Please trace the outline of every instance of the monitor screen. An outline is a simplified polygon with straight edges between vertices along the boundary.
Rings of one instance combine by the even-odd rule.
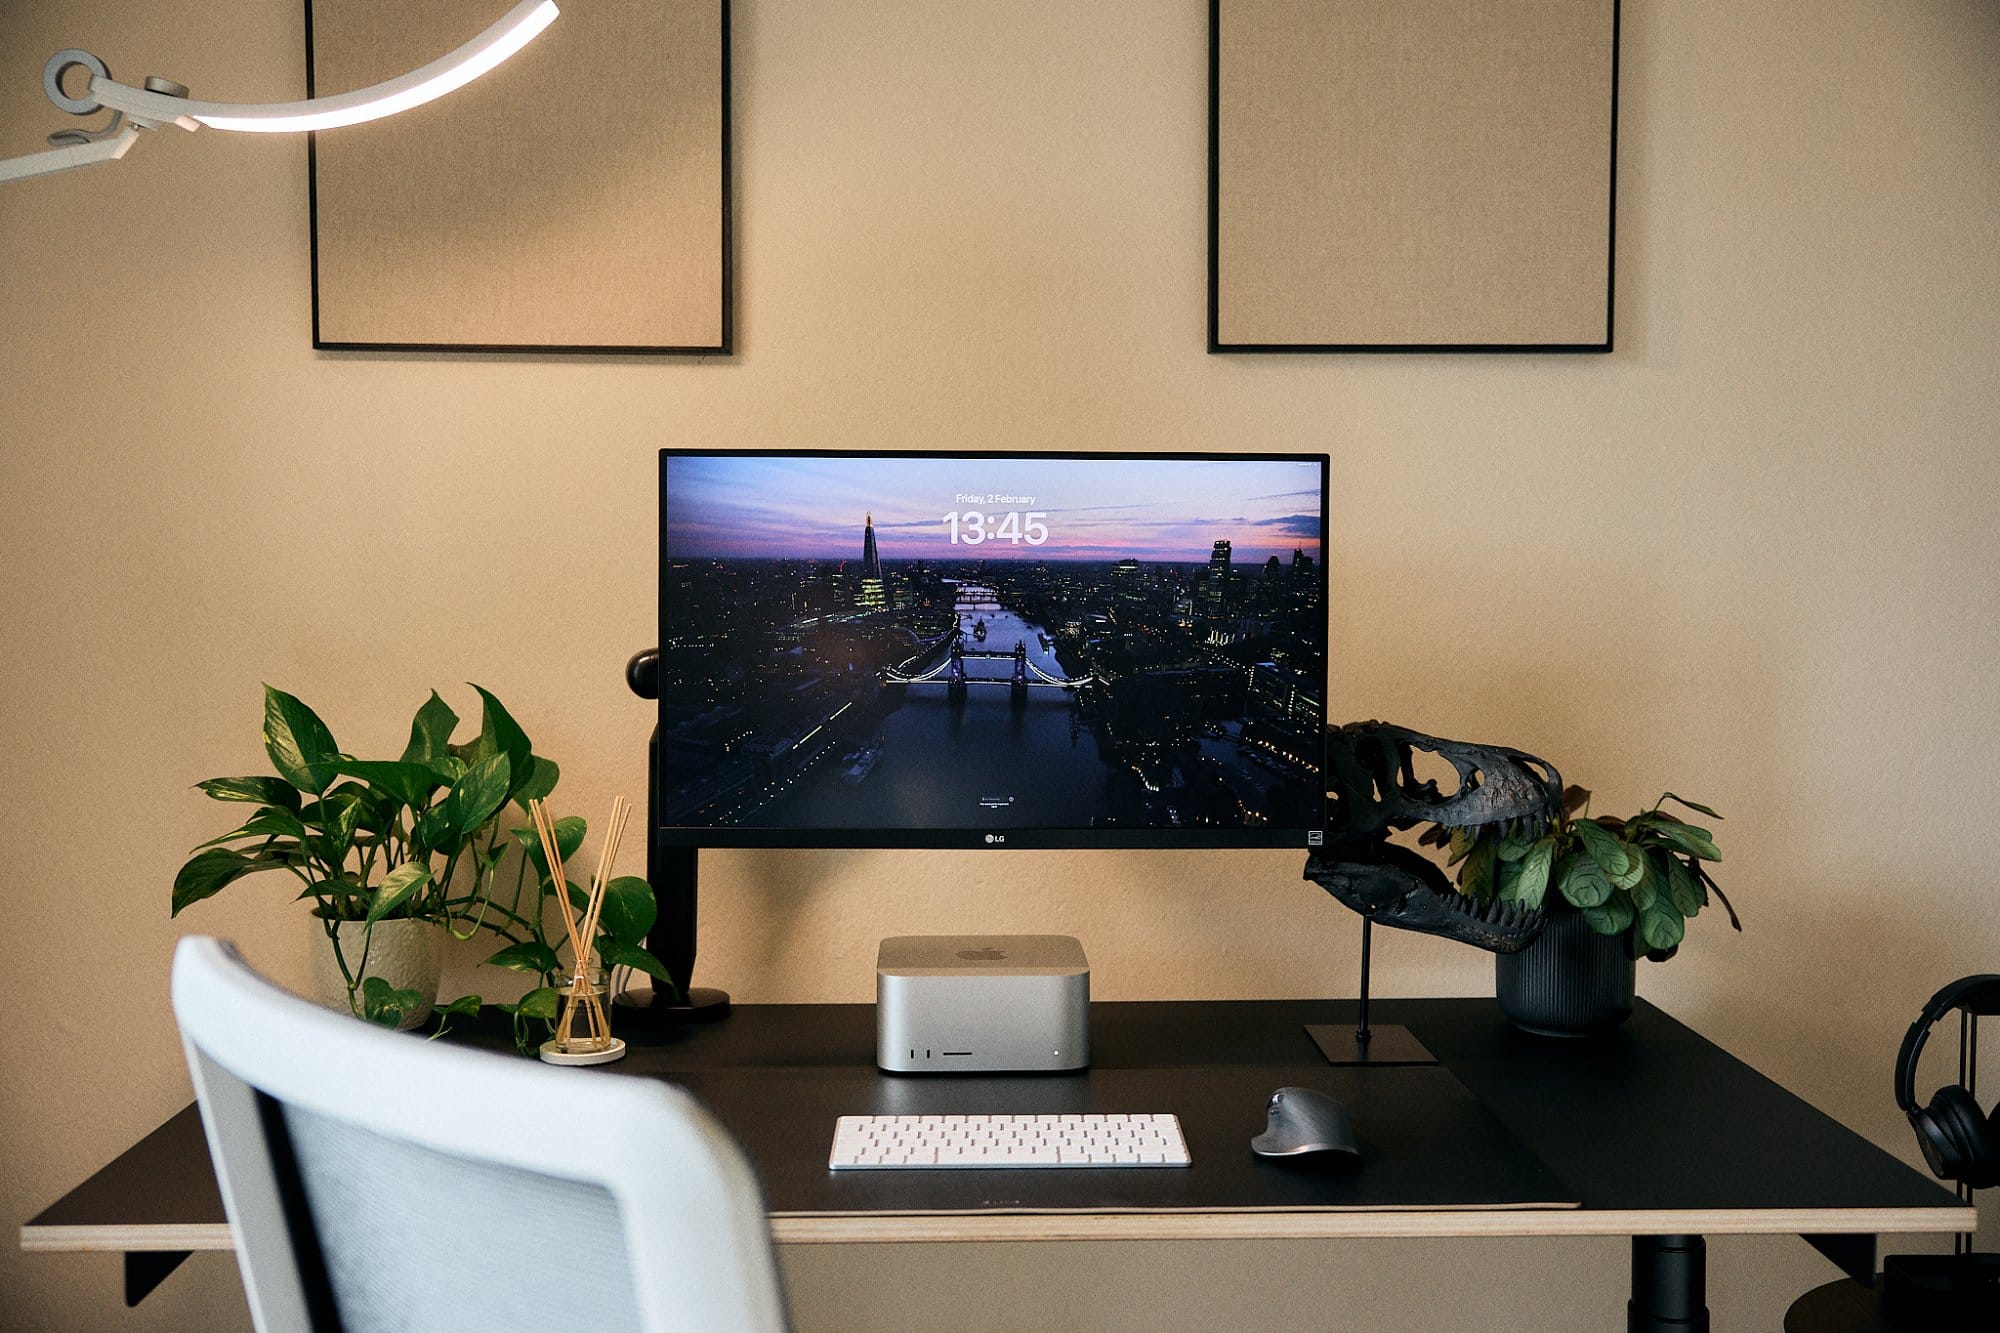
[[[1325,456],[1056,453],[716,452],[663,450],[656,836],[666,846],[1307,846],[1322,826],[1327,625],[1325,560],[1328,461]]]

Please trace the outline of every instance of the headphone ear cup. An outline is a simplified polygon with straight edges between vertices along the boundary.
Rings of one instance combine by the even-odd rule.
[[[1964,1168],[1964,1182],[1975,1189],[1990,1188],[2000,1183],[2000,1103],[1996,1103],[1994,1113],[1990,1116],[1981,1112],[1969,1093],[1966,1097],[1967,1139],[1967,1156]]]
[[[2000,1181],[2000,1156],[1989,1121],[1972,1096],[1961,1087],[1954,1085],[1940,1089],[1924,1112],[1918,1130],[1927,1161],[1938,1176],[1958,1180],[1979,1189]]]

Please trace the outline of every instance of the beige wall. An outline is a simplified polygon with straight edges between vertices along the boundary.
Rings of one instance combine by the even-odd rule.
[[[654,637],[653,451],[659,444],[1326,448],[1334,460],[1334,712],[1533,748],[1622,808],[1673,787],[1719,806],[1741,937],[1704,918],[1680,960],[1644,973],[1641,992],[1910,1161],[1917,1156],[1885,1093],[1892,1049],[1912,1009],[1942,978],[2000,966],[1993,846],[2000,395],[2000,10],[1982,0],[1843,0],[1785,5],[1627,0],[1620,159],[1617,352],[1609,357],[1208,357],[1203,350],[1206,7],[1197,0],[953,5],[859,0],[736,0],[740,354],[717,362],[316,355],[309,349],[304,149],[296,140],[168,131],[118,165],[0,188],[0,793],[11,937],[0,964],[0,1221],[11,1229],[188,1099],[166,998],[168,881],[186,848],[222,827],[191,781],[254,767],[260,680],[314,700],[350,748],[390,747],[425,688],[478,679],[514,705],[585,811],[642,791],[646,710],[624,692],[621,663]],[[746,1001],[866,999],[877,938],[906,931],[1062,929],[1086,941],[1105,998],[1351,994],[1356,922],[1299,876],[1300,856],[854,854],[715,854],[708,862],[703,974]],[[1624,1276],[1619,1242],[816,1250],[789,1258],[803,1328],[1022,1327],[1021,1297],[1057,1326],[1217,1327],[1347,1310],[1359,1326],[1464,1329],[1613,1327]],[[212,97],[283,98],[303,85],[299,6],[227,0],[180,6],[0,2],[0,153],[30,152],[60,120],[38,93],[45,54],[82,44],[130,81],[161,71]],[[203,1255],[127,1316],[111,1257],[25,1256],[0,1243],[0,1325],[60,1329],[225,1327],[243,1318],[232,1267]],[[1719,1240],[1711,1255],[1718,1328],[1773,1328],[1788,1298],[1834,1273],[1795,1240]],[[283,889],[251,880],[189,914],[185,929],[231,934],[281,978],[303,979],[307,939]],[[1388,993],[1476,994],[1491,986],[1485,955],[1398,935],[1382,940],[1377,975]],[[518,615],[531,587],[567,606],[560,653]]]

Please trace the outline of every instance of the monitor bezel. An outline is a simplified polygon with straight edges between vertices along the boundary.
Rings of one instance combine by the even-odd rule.
[[[652,820],[654,845],[663,848],[1062,850],[1210,850],[1313,847],[1324,841],[1324,794],[1319,823],[1300,826],[1171,829],[1027,828],[881,828],[664,825]],[[1309,462],[1319,467],[1320,555],[1313,570],[1330,637],[1329,566],[1331,487],[1331,455],[1318,452],[1020,449],[939,450],[855,448],[741,448],[673,446],[659,449],[658,570],[665,571],[668,465],[675,457],[1034,459],[1138,461]],[[668,581],[660,576],[657,589],[658,641],[664,649],[666,638]],[[657,792],[662,786],[664,750],[655,744],[649,779]],[[656,738],[660,735],[667,702],[663,685],[655,710]],[[1328,678],[1322,682],[1322,735],[1331,669],[1329,653]]]

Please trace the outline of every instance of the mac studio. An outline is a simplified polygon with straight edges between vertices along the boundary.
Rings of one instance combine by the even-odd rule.
[[[0,183],[0,454],[5,454],[10,896],[24,941],[1,971],[20,1030],[0,1092],[0,1197],[20,1239],[0,1251],[0,1323],[32,1328],[249,1329],[253,1319],[172,1007],[176,943],[213,935],[285,992],[310,993],[332,950],[296,875],[258,871],[171,912],[181,868],[260,809],[194,788],[210,777],[284,778],[265,743],[266,686],[305,703],[355,762],[400,763],[432,689],[476,746],[490,693],[558,773],[548,812],[589,825],[567,868],[587,904],[617,796],[634,807],[606,880],[645,879],[657,919],[638,933],[608,888],[599,915],[723,1017],[680,1025],[619,998],[662,992],[617,966],[602,999],[622,1060],[559,1070],[517,1054],[507,1004],[565,979],[486,963],[511,942],[459,921],[433,996],[484,1002],[433,1043],[344,1020],[424,1060],[483,1053],[585,1105],[553,1145],[606,1144],[604,1088],[682,1086],[758,1184],[781,1308],[748,1240],[727,1272],[801,1329],[997,1328],[1224,1328],[1296,1320],[1372,1329],[1616,1328],[1634,1299],[1650,1325],[1777,1329],[1802,1299],[1902,1255],[1949,1256],[1972,1216],[1952,1192],[1984,1147],[1938,1095],[1956,1085],[1983,1116],[1997,1092],[1957,1064],[1961,1008],[1939,1009],[1899,1102],[1890,1092],[1903,1039],[1947,982],[2000,969],[1980,794],[1994,789],[1992,465],[2000,253],[1982,244],[2000,187],[2000,25],[1989,8],[1862,0],[1822,16],[1755,6],[1576,3],[1441,10],[1376,3],[898,6],[872,0],[570,5],[479,77],[380,120],[304,133],[236,131],[146,98],[269,108],[339,97],[424,71],[511,18],[508,0],[377,13],[351,2],[110,4],[0,6],[0,160],[63,153]],[[1502,1015],[1494,951],[1546,926],[1470,915],[1411,864],[1453,852],[1328,817],[1333,766],[1313,727],[1370,721],[1549,763],[1605,817],[1659,810],[1712,840],[1711,892],[1667,961],[1639,960],[1630,1016],[1593,1038],[1537,1037]],[[1089,963],[1087,1068],[891,1073],[877,1067],[876,962],[885,939],[1069,936]],[[1172,1115],[1188,1166],[832,1170],[842,1116]],[[443,1255],[442,1274],[521,1270],[578,1309],[618,1289],[591,1245],[509,1247],[462,1219],[400,1251]],[[1337,1102],[1358,1151],[1259,1157],[1283,1088]],[[1305,1028],[1351,1039],[1362,1014],[1362,916],[1368,902],[1371,1047],[1400,1027],[1435,1064],[1333,1064]],[[1303,876],[1313,830],[1407,872],[1389,888]],[[506,802],[492,906],[510,909],[526,811]],[[353,1083],[379,1102],[431,1084],[370,1052]],[[1413,777],[1455,789],[1449,754],[1412,746]],[[1230,479],[1290,459],[1325,459],[1301,482]],[[1401,735],[1380,730],[1339,752],[1366,771]],[[467,1108],[443,1146],[465,1160],[482,1140]],[[553,894],[539,939],[572,961]],[[664,1146],[603,1187],[655,1180]],[[657,648],[645,698],[625,667]]]

